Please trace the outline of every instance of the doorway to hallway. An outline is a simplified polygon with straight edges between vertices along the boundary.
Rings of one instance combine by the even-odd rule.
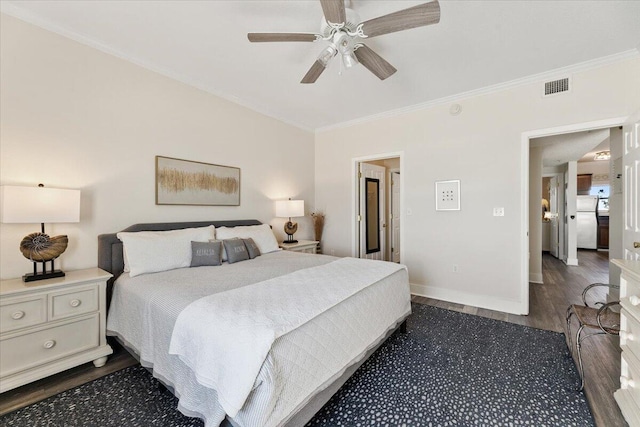
[[[354,202],[355,218],[353,244],[355,257],[396,262],[401,262],[402,254],[402,237],[403,233],[402,224],[402,153],[388,153],[390,154],[354,159],[355,178],[354,183]]]

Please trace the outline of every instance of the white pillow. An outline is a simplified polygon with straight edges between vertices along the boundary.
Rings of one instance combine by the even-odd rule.
[[[279,249],[277,241],[269,225],[265,224],[252,226],[222,227],[216,229],[216,239],[221,240],[233,238],[235,237],[244,239],[249,238],[253,239],[262,254],[280,250]]]
[[[191,266],[191,241],[206,242],[214,237],[215,230],[214,226],[204,227],[165,231],[121,232],[117,233],[117,237],[123,242],[125,258],[125,272],[128,268],[131,277],[147,273],[163,271]]]

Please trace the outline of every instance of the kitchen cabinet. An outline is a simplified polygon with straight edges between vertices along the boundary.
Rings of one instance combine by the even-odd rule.
[[[598,216],[598,249],[609,249],[609,216]]]
[[[578,174],[577,177],[577,195],[589,195],[592,183],[592,174]]]

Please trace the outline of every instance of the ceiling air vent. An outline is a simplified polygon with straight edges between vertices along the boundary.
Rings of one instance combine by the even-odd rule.
[[[565,78],[547,82],[545,82],[544,87],[544,92],[543,96],[548,96],[555,95],[561,93],[568,92],[570,88],[569,83],[570,85],[569,77]]]

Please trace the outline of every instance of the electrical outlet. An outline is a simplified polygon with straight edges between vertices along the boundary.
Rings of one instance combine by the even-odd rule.
[[[459,272],[459,268],[457,264],[453,264],[452,271],[452,272],[457,273]]]
[[[503,216],[505,215],[504,211],[504,207],[494,207],[493,212],[493,216]]]
[[[412,209],[408,208],[407,208],[406,212],[407,216],[411,216],[413,212],[412,213]]]
[[[330,255],[333,256],[335,256],[335,250],[333,249],[330,250]]]

